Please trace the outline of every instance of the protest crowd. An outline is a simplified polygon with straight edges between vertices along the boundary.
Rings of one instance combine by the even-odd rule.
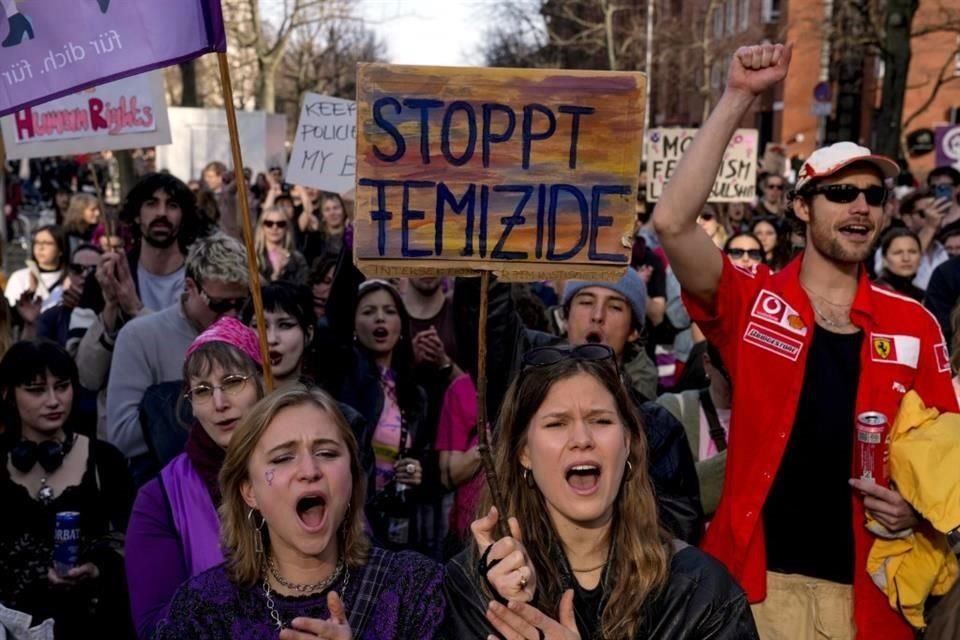
[[[199,175],[176,176],[141,161],[134,185],[109,207],[99,192],[109,178],[95,161],[8,162],[4,213],[11,242],[21,209],[40,206],[44,223],[31,230],[24,264],[4,264],[0,322],[0,600],[0,637],[14,637],[11,612],[23,612],[58,638],[307,640],[467,638],[721,640],[960,638],[957,554],[960,535],[960,171],[943,165],[917,181],[894,162],[850,141],[826,146],[809,155],[793,182],[779,173],[760,173],[753,203],[707,202],[724,150],[751,101],[790,72],[791,48],[768,44],[739,49],[731,60],[726,89],[655,202],[645,200],[645,165],[631,198],[636,230],[625,238],[630,266],[614,279],[550,279],[523,283],[454,276],[368,277],[354,258],[360,199],[286,182],[282,166],[235,176],[226,157],[209,163]],[[878,426],[889,445],[872,477],[860,475],[860,427]],[[243,236],[238,188],[248,189],[256,273],[250,270]],[[500,497],[489,491],[480,430],[486,428]],[[485,325],[484,407],[478,406],[480,325]],[[260,283],[266,346],[262,349],[251,286]],[[64,535],[75,536],[76,559],[63,560]]]

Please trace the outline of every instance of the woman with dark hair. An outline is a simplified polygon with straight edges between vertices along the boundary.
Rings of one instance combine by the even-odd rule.
[[[325,320],[327,304],[330,294],[337,262],[337,256],[328,255],[315,259],[308,280],[308,284],[311,288],[313,301],[314,313],[319,320]]]
[[[36,624],[53,617],[57,639],[89,638],[93,631],[99,637],[128,638],[130,627],[121,551],[132,500],[132,489],[125,459],[114,446],[75,433],[72,426],[75,393],[78,387],[78,371],[72,358],[62,347],[46,339],[14,344],[0,362],[0,383],[4,431],[0,444],[4,464],[0,470],[0,501],[7,515],[0,522],[0,605],[30,614]],[[76,513],[80,554],[72,567],[54,564],[54,534],[57,515],[69,512]]]
[[[721,565],[693,547],[669,539],[661,527],[647,464],[648,446],[638,413],[620,378],[610,347],[591,343],[574,348],[542,347],[526,354],[524,368],[509,390],[498,423],[495,465],[510,521],[511,536],[495,540],[493,531],[500,516],[486,492],[480,512],[487,514],[471,525],[475,543],[447,564],[445,587],[448,600],[448,637],[484,638],[496,632],[508,638],[567,640],[596,638],[678,640],[741,640],[759,638],[744,594]]]
[[[441,567],[415,553],[389,551],[369,545],[361,507],[367,494],[355,436],[333,399],[323,391],[299,386],[270,394],[251,409],[234,434],[220,473],[222,501],[219,511],[225,562],[196,576],[178,590],[165,621],[158,628],[155,640],[386,640],[431,640],[444,620]]]
[[[729,237],[723,246],[723,251],[734,264],[748,269],[752,269],[765,262],[765,253],[761,242],[754,234],[747,232],[739,232]]]
[[[887,231],[881,239],[880,248],[883,266],[876,283],[888,289],[909,297],[922,303],[925,291],[912,283],[919,269],[921,257],[921,243],[917,234],[907,228],[895,227]]]
[[[51,299],[51,295],[62,283],[65,276],[65,267],[69,254],[67,250],[65,237],[61,228],[53,225],[39,227],[33,234],[30,257],[25,262],[26,266],[11,275],[4,292],[11,306],[15,308],[24,295],[31,291],[30,298],[39,300],[44,309],[56,303],[57,299]]]
[[[295,384],[305,377],[309,378],[310,349],[314,335],[316,320],[309,290],[303,285],[280,281],[265,286],[261,289],[265,319],[270,361],[273,376],[277,389]],[[253,302],[248,302],[242,313],[244,323],[255,328]]]
[[[752,221],[750,225],[750,232],[760,241],[765,257],[764,261],[772,271],[777,271],[783,268],[790,261],[792,250],[789,239],[789,229],[786,237],[781,229],[783,222],[779,219],[771,217],[761,217]]]
[[[217,508],[222,504],[218,477],[226,455],[226,450],[240,421],[264,395],[260,350],[256,333],[235,318],[225,317],[215,323],[195,339],[188,350],[184,364],[184,399],[190,403],[194,420],[189,430],[185,451],[166,465],[159,475],[140,489],[131,515],[125,550],[126,571],[130,589],[131,610],[139,638],[152,638],[158,622],[165,617],[174,593],[183,582],[224,561],[220,544]]]
[[[366,427],[358,436],[361,457],[369,484],[367,515],[377,542],[383,546],[396,549],[422,549],[428,532],[418,531],[416,514],[427,500],[426,490],[432,490],[432,485],[423,488],[424,460],[436,434],[426,427],[426,394],[416,382],[409,316],[399,293],[394,286],[383,280],[368,280],[359,285],[353,306],[353,344],[341,344],[339,353],[325,356],[327,367],[336,370],[323,378],[337,399],[355,409],[365,418]]]

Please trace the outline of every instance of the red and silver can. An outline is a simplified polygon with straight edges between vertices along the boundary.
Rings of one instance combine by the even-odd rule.
[[[855,451],[855,475],[861,479],[874,481],[877,485],[888,486],[886,467],[886,434],[888,422],[887,418],[882,412],[863,412],[857,416]]]

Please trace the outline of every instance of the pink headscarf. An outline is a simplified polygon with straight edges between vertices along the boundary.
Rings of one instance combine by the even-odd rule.
[[[186,360],[201,347],[209,343],[218,342],[223,342],[238,349],[250,357],[256,364],[262,368],[262,361],[258,336],[253,330],[232,316],[226,316],[221,318],[196,337],[187,350]]]

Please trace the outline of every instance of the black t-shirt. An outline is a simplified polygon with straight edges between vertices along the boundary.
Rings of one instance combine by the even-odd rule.
[[[763,511],[769,570],[784,573],[793,573],[852,585],[854,566],[854,537],[852,521],[851,490],[847,481],[851,478],[855,427],[855,408],[860,369],[860,350],[864,334],[835,334],[817,325],[810,349],[795,421],[784,455]]]

